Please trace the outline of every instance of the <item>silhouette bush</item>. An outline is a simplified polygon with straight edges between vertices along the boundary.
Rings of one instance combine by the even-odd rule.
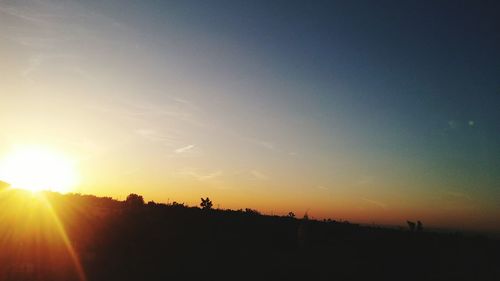
[[[262,214],[258,211],[254,209],[248,208],[246,208],[245,211],[246,214],[255,215],[260,215]]]
[[[179,203],[175,201],[170,205],[168,205],[174,208],[183,208],[188,207],[183,203]]]
[[[211,200],[207,197],[206,199],[201,198],[201,202],[200,205],[203,210],[208,210],[212,209],[213,204]]]

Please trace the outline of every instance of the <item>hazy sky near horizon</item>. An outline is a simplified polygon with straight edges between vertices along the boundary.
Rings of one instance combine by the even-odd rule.
[[[15,146],[25,144],[46,146],[62,151],[76,161],[81,179],[76,191],[123,198],[130,192],[142,193],[148,200],[163,201],[174,200],[197,205],[200,196],[208,196],[225,208],[256,208],[266,212],[285,213],[292,210],[299,215],[308,210],[313,216],[381,223],[400,223],[406,219],[420,219],[429,224],[494,230],[500,216],[500,6],[496,1],[148,1],[112,0],[104,1],[0,0],[0,157]]]

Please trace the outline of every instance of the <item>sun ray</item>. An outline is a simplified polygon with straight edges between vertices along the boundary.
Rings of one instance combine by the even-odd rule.
[[[56,256],[63,257],[58,254],[64,253],[64,259],[70,262],[59,269],[71,269],[78,281],[86,281],[86,275],[78,254],[74,247],[70,237],[63,222],[57,212],[54,203],[48,193],[42,192],[36,193],[18,189],[7,189],[0,192],[0,203],[3,208],[0,214],[0,235],[0,249],[8,249],[9,257],[9,262],[2,265],[7,272],[14,270],[14,272],[16,267],[26,265],[33,266],[35,271],[39,270],[43,264],[39,258],[50,260]],[[0,278],[2,275],[2,270],[0,270]],[[58,262],[57,266],[62,266]],[[52,264],[49,266],[55,266],[56,264]],[[31,251],[36,248],[35,252]]]
[[[86,281],[86,276],[82,265],[81,264],[79,257],[76,252],[70,240],[62,223],[50,202],[43,194],[40,194],[39,197],[42,201],[55,225],[56,225],[57,231],[62,239],[75,267],[78,277],[80,281]]]

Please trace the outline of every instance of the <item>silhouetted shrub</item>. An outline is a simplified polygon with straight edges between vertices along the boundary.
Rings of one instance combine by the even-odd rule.
[[[179,203],[175,201],[171,204],[171,207],[182,208],[186,207],[184,203]]]
[[[211,200],[207,197],[206,199],[201,198],[201,202],[200,205],[203,210],[208,210],[212,209],[213,204]]]
[[[248,208],[246,208],[245,211],[245,213],[252,215],[260,215],[262,214],[258,211],[254,209]]]

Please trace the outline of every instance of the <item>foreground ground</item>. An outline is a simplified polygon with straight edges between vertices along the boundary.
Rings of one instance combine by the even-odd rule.
[[[175,203],[170,205],[151,203],[143,204],[141,200],[117,201],[109,198],[51,193],[35,195],[24,191],[4,190],[0,195],[0,280],[172,280],[468,280],[500,280],[500,241],[481,237],[467,237],[457,234],[442,234],[359,226],[347,223],[325,222],[273,216],[263,216],[254,211],[204,210]]]

